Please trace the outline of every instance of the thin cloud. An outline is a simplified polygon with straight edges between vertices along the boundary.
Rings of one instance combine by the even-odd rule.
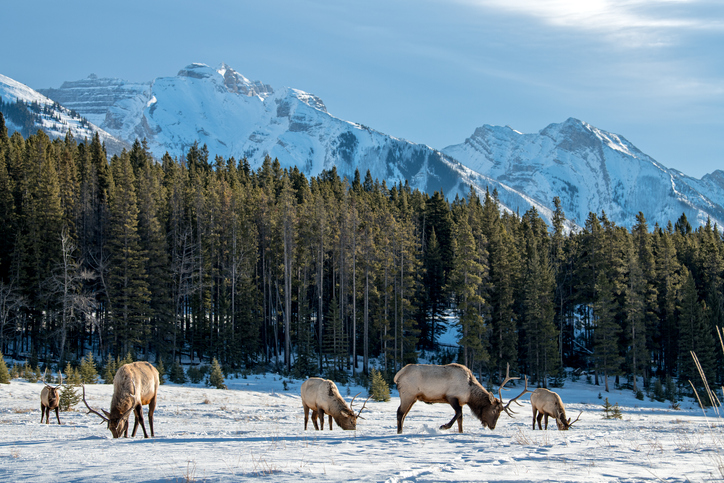
[[[691,0],[542,0],[460,0],[464,3],[539,19],[550,26],[574,30],[594,32],[628,47],[651,47],[668,45],[675,43],[677,34],[699,30],[724,31],[724,24],[717,15],[712,16],[712,10],[720,11],[721,7],[711,2]]]

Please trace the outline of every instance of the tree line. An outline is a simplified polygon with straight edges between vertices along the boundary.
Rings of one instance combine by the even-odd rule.
[[[254,171],[245,159],[211,157],[206,147],[195,144],[179,159],[167,155],[155,162],[142,140],[110,159],[98,137],[78,142],[71,135],[51,141],[41,130],[31,136],[9,135],[0,115],[0,352],[18,359],[29,356],[63,366],[91,351],[98,360],[124,356],[165,362],[218,360],[228,372],[263,364],[300,376],[319,374],[338,380],[370,372],[371,360],[388,376],[423,355],[439,363],[457,361],[494,381],[501,381],[507,364],[541,386],[568,367],[590,371],[608,387],[610,377],[626,376],[633,385],[672,375],[682,381],[699,379],[689,351],[695,351],[710,382],[724,381],[716,327],[723,325],[724,242],[717,226],[708,223],[694,230],[684,215],[672,225],[649,227],[642,213],[631,230],[613,224],[604,213],[590,213],[582,229],[568,232],[558,199],[550,227],[533,208],[521,215],[500,209],[495,191],[447,200],[442,192],[426,194],[401,183],[392,186],[356,172],[353,179],[341,178],[334,168],[309,179],[296,168],[282,169],[279,162],[268,158]],[[453,330],[458,345],[441,345],[440,336]]]

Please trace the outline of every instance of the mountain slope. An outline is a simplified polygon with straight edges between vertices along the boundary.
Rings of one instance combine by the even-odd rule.
[[[10,132],[18,131],[26,136],[40,129],[46,132],[50,138],[64,137],[69,130],[78,141],[93,137],[96,132],[110,153],[120,152],[125,144],[87,120],[77,113],[65,107],[23,84],[0,74],[0,98],[2,98],[2,110],[6,120],[6,124]]]
[[[643,153],[621,136],[598,129],[584,122],[571,118],[562,123],[550,125],[536,134],[523,134],[510,128],[485,125],[477,129],[464,143],[447,147],[442,151],[472,169],[508,185],[551,209],[554,196],[559,197],[567,217],[579,225],[583,225],[590,211],[600,214],[603,210],[609,218],[621,226],[632,227],[639,211],[643,212],[650,226],[657,222],[664,227],[669,220],[676,221],[684,212],[693,225],[704,224],[709,216],[721,226],[724,219],[722,173],[707,175],[701,180],[696,180],[674,170],[670,170]]]
[[[105,107],[106,114],[101,126],[128,143],[138,138],[145,138],[152,153],[159,158],[167,153],[181,158],[195,142],[207,145],[212,156],[246,158],[252,168],[259,168],[266,156],[278,159],[283,167],[297,167],[307,175],[317,176],[323,170],[335,167],[340,175],[351,178],[357,168],[363,175],[368,169],[374,178],[385,181],[390,185],[407,180],[413,188],[429,192],[440,190],[451,196],[468,194],[470,184],[475,184],[482,194],[488,186],[501,192],[501,202],[526,199],[524,195],[515,192],[497,182],[466,169],[454,160],[431,148],[386,135],[364,126],[341,120],[329,114],[322,100],[311,94],[291,88],[275,89],[260,82],[252,82],[226,65],[214,69],[202,64],[191,64],[172,77],[157,78],[150,84],[132,84],[116,79],[100,79],[92,77],[82,81],[64,83],[60,89],[47,89],[43,91],[84,114],[100,120]]]
[[[167,153],[181,158],[195,142],[207,146],[211,156],[246,158],[252,168],[258,168],[266,156],[278,159],[283,167],[297,167],[309,177],[335,166],[340,175],[352,177],[356,168],[390,184],[408,180],[412,187],[431,193],[440,189],[449,197],[466,196],[472,183],[480,194],[496,188],[502,207],[522,214],[533,206],[550,222],[554,196],[559,196],[568,219],[581,227],[590,211],[605,214],[619,225],[632,227],[637,213],[642,210],[651,226],[677,220],[684,212],[694,225],[703,224],[708,216],[721,225],[724,218],[724,175],[719,172],[697,180],[662,166],[620,136],[606,132],[574,119],[551,125],[536,134],[523,134],[505,127],[483,126],[464,142],[441,151],[383,134],[368,127],[331,116],[321,99],[309,93],[289,88],[275,89],[258,81],[251,81],[223,63],[217,70],[203,64],[191,64],[172,77],[160,77],[149,83],[131,83],[117,79],[99,79],[93,76],[81,81],[63,83],[60,89],[43,90],[51,97],[99,123],[102,128],[128,143],[144,137],[152,153],[159,158]]]

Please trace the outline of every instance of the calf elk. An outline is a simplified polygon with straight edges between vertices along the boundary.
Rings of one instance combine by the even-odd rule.
[[[49,424],[49,417],[51,410],[55,411],[56,416],[59,426],[61,423],[59,417],[60,389],[62,385],[62,372],[60,375],[60,384],[57,386],[52,386],[46,383],[44,388],[41,391],[41,425],[44,417],[46,420],[46,424]]]
[[[455,411],[454,418],[439,428],[447,430],[457,421],[459,433],[463,433],[462,416],[462,406],[467,404],[473,413],[481,422],[484,427],[494,429],[500,414],[504,411],[512,418],[512,412],[509,408],[510,404],[516,400],[529,391],[527,387],[527,376],[525,380],[525,387],[522,393],[504,405],[501,391],[507,382],[516,378],[509,377],[509,364],[506,371],[506,377],[499,389],[500,400],[496,398],[483,387],[468,368],[456,363],[441,366],[435,365],[410,364],[404,367],[394,377],[400,396],[400,405],[397,412],[398,434],[402,433],[404,419],[414,403],[419,400],[428,403],[449,403]]]
[[[547,429],[549,415],[555,419],[559,430],[567,430],[576,422],[580,419],[581,412],[576,420],[572,422],[570,418],[566,419],[566,414],[564,405],[559,395],[554,392],[544,388],[537,388],[532,394],[530,398],[533,415],[533,430],[536,430],[536,420],[538,424],[538,429],[542,429],[541,424],[543,417],[546,431]]]
[[[304,429],[307,429],[310,408],[312,412],[312,421],[316,430],[320,429],[317,423],[317,417],[320,421],[321,428],[323,431],[325,414],[329,415],[329,429],[332,430],[332,419],[336,422],[338,426],[345,430],[356,430],[356,419],[365,419],[360,417],[361,412],[366,406],[367,399],[357,414],[351,408],[357,393],[348,407],[333,381],[325,379],[313,377],[304,382],[301,387],[301,397],[304,409]]]
[[[83,400],[90,413],[96,414],[108,423],[108,428],[115,439],[121,436],[128,437],[128,419],[132,411],[136,411],[132,437],[135,437],[139,423],[139,421],[145,438],[149,438],[143,421],[142,406],[148,404],[148,416],[151,436],[154,436],[153,415],[156,406],[157,392],[160,383],[159,374],[156,368],[147,362],[140,361],[120,366],[114,378],[114,392],[111,403],[110,412],[103,410],[104,415],[90,407],[85,399],[85,389],[83,385]]]

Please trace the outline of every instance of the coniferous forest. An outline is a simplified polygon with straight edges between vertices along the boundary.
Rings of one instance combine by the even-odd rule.
[[[443,193],[425,194],[402,184],[390,186],[357,172],[353,179],[342,179],[334,169],[308,180],[298,169],[281,169],[278,161],[267,158],[256,172],[244,160],[212,158],[206,147],[192,146],[184,157],[153,160],[142,141],[110,159],[98,138],[80,141],[71,138],[51,140],[41,131],[27,137],[9,133],[0,114],[0,352],[16,359],[31,359],[60,367],[80,361],[89,350],[98,361],[126,356],[171,364],[175,361],[208,362],[216,358],[228,372],[264,365],[296,376],[323,375],[340,381],[351,374],[368,374],[372,361],[387,377],[422,355],[436,363],[461,362],[494,382],[504,377],[507,364],[539,386],[561,377],[565,367],[588,372],[608,388],[609,379],[646,384],[672,376],[682,385],[701,381],[689,351],[695,351],[710,383],[724,383],[717,327],[724,325],[724,242],[718,228],[709,223],[694,230],[684,215],[665,226],[649,226],[641,213],[631,230],[613,224],[604,213],[591,213],[580,231],[565,231],[565,214],[558,208],[549,227],[534,209],[520,215],[500,211],[495,192],[479,197],[473,189],[465,199],[446,200]],[[452,324],[460,346],[441,346],[439,338]]]

